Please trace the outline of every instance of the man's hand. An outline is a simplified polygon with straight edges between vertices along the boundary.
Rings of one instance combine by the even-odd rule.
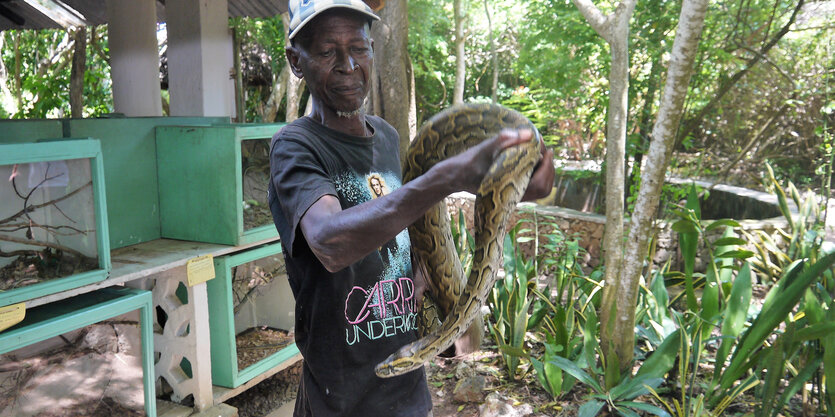
[[[471,193],[476,193],[484,176],[500,152],[508,148],[519,145],[534,139],[533,131],[529,129],[514,130],[504,129],[499,134],[456,156],[443,161],[439,165],[445,164],[454,172],[459,172],[451,176],[450,181],[464,181],[460,188]],[[553,163],[553,151],[547,148],[541,143],[540,148],[543,157],[535,168],[530,182],[523,197],[523,201],[529,201],[545,197],[550,193],[553,187],[555,174]]]
[[[436,167],[444,172],[450,184],[454,184],[454,191],[465,191],[475,194],[479,187],[483,178],[498,155],[505,149],[533,140],[533,132],[529,129],[514,130],[504,129],[497,135],[480,143],[458,155],[439,162]],[[549,193],[551,188],[547,187]],[[553,180],[553,173],[551,179]]]
[[[423,299],[426,291],[432,291],[429,278],[429,274],[425,263],[419,259],[415,252],[412,252],[412,263],[414,286],[414,298],[416,307],[415,311],[419,311],[423,305]]]
[[[535,168],[528,186],[522,198],[522,201],[533,201],[548,196],[554,187],[555,171],[553,160],[553,150],[544,146],[544,141],[539,148],[543,156]]]

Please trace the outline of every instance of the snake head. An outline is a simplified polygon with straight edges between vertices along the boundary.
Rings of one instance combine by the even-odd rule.
[[[404,346],[381,362],[375,368],[375,372],[378,377],[385,378],[389,378],[405,374],[414,370],[418,369],[423,366],[423,362],[416,359],[413,355],[416,353],[415,344],[410,344]]]
[[[420,368],[424,364],[415,362],[409,358],[399,358],[392,360],[388,359],[382,362],[375,367],[375,372],[378,377],[385,378],[390,378],[402,375]]]

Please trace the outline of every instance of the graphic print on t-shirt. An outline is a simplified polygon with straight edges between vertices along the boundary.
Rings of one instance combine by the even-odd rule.
[[[411,332],[415,329],[416,321],[414,293],[415,289],[412,274],[408,231],[404,230],[393,239],[379,248],[378,253],[383,266],[381,276],[368,280],[371,284],[364,286],[354,286],[345,298],[346,342],[348,346]],[[364,176],[351,173],[343,175],[336,179],[337,192],[347,200],[349,205],[355,205],[387,194],[401,185],[399,178],[391,173],[374,172]]]

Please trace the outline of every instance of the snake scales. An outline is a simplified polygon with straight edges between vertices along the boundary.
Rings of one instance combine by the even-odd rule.
[[[424,296],[423,312],[436,308],[432,301],[445,317],[442,324],[420,330],[421,338],[401,348],[375,367],[375,373],[381,377],[393,377],[416,369],[448,347],[469,328],[475,319],[481,320],[479,311],[494,283],[502,254],[502,246],[509,216],[526,189],[535,165],[540,159],[540,136],[530,121],[517,112],[498,105],[482,104],[467,104],[452,107],[436,115],[423,125],[409,148],[403,169],[404,183],[421,175],[439,161],[458,154],[508,128],[512,129],[529,128],[533,130],[537,139],[505,150],[497,157],[485,176],[477,192],[474,211],[475,243],[472,268],[466,281],[452,238],[445,204],[442,200],[409,228],[413,251],[426,264],[432,297]],[[431,325],[421,322],[422,327]]]

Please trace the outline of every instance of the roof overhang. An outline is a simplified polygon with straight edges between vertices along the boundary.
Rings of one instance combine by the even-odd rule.
[[[33,29],[64,28],[82,26],[94,26],[107,23],[106,0],[0,0],[0,31],[11,29]],[[228,0],[228,8],[230,17],[271,17],[287,11],[287,0]],[[165,21],[165,0],[156,0],[158,21]]]

